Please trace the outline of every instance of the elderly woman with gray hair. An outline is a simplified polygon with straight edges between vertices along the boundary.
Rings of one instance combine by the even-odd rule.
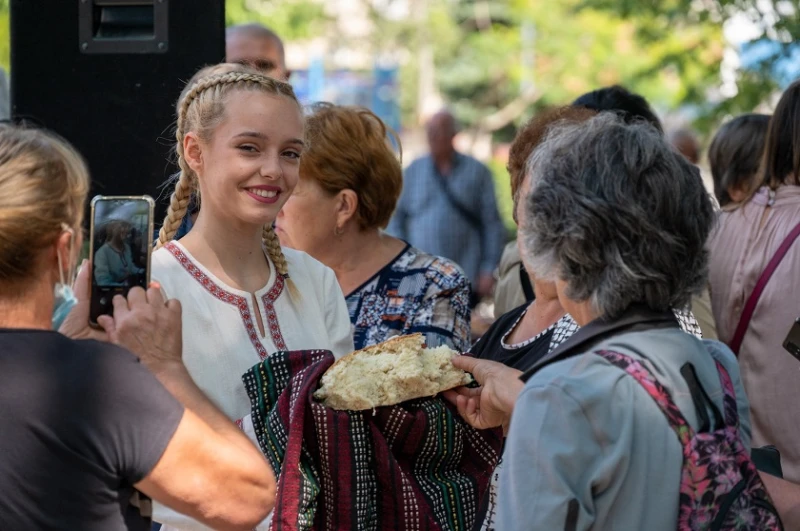
[[[498,498],[497,529],[647,529],[651,531],[689,529],[710,516],[716,497],[688,479],[702,479],[719,492],[731,490],[718,482],[745,476],[748,495],[772,507],[749,457],[750,416],[735,357],[723,343],[701,340],[681,330],[671,308],[684,307],[707,280],[706,240],[712,227],[713,209],[697,169],[673,151],[649,124],[627,125],[606,112],[585,122],[554,128],[528,161],[531,190],[524,204],[525,214],[521,224],[521,250],[539,278],[554,279],[561,304],[582,328],[524,373],[492,361],[460,357],[453,364],[471,372],[482,386],[474,389],[461,388],[446,394],[466,420],[476,427],[504,426],[507,434]],[[688,477],[683,457],[704,448],[689,449],[687,437],[694,432],[714,432],[729,425],[723,453],[710,456]],[[758,529],[775,529],[778,517],[757,511],[751,515]]]

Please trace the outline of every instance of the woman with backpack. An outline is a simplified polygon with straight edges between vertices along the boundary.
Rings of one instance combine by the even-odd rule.
[[[498,497],[497,529],[645,529],[652,531],[683,529],[780,529],[780,521],[749,456],[750,436],[749,409],[735,358],[725,344],[702,340],[682,331],[670,308],[684,306],[706,281],[707,262],[705,243],[712,226],[713,208],[696,168],[671,149],[657,132],[645,124],[625,125],[618,117],[605,113],[579,124],[566,124],[553,130],[532,155],[527,168],[532,180],[521,224],[521,250],[538,277],[554,279],[560,302],[582,329],[523,373],[490,361],[459,358],[453,363],[471,372],[482,387],[446,393],[466,419],[477,428],[503,425],[507,432]]]

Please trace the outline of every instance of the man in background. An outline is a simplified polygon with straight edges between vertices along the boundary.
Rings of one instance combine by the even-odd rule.
[[[287,82],[290,74],[286,66],[284,44],[278,35],[267,27],[257,23],[250,23],[228,27],[226,31],[226,62],[246,64],[255,68],[274,78]]]
[[[492,174],[486,166],[474,158],[456,151],[454,144],[456,125],[453,115],[447,111],[439,111],[425,124],[430,154],[416,160],[405,170],[403,191],[387,231],[428,253],[449,258],[460,265],[472,283],[473,295],[471,303],[473,307],[484,297],[491,296],[494,285],[494,273],[507,238],[497,207]]]

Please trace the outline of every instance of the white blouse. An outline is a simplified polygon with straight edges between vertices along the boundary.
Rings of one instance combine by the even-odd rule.
[[[253,295],[227,286],[193,258],[179,242],[175,241],[152,253],[152,279],[160,283],[167,297],[180,300],[182,307],[183,362],[196,384],[230,419],[247,426],[250,404],[241,378],[244,373],[276,351],[312,349],[328,349],[338,358],[353,351],[352,329],[344,297],[333,271],[303,252],[284,248],[289,274],[299,293],[290,295],[281,276],[276,274],[274,265],[268,258],[270,277],[266,286]],[[208,529],[198,522],[154,503],[154,520],[185,530]],[[258,312],[265,329],[265,335],[261,337],[254,315]]]

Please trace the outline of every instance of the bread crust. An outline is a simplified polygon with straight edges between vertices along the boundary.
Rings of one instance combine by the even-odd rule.
[[[446,390],[471,383],[472,379],[467,373],[453,366],[450,360],[459,354],[446,346],[425,350],[423,334],[416,333],[404,336],[396,336],[382,343],[370,346],[347,355],[336,361],[322,377],[320,389],[315,392],[314,396],[333,409],[358,411],[393,405],[410,400],[435,395]]]

